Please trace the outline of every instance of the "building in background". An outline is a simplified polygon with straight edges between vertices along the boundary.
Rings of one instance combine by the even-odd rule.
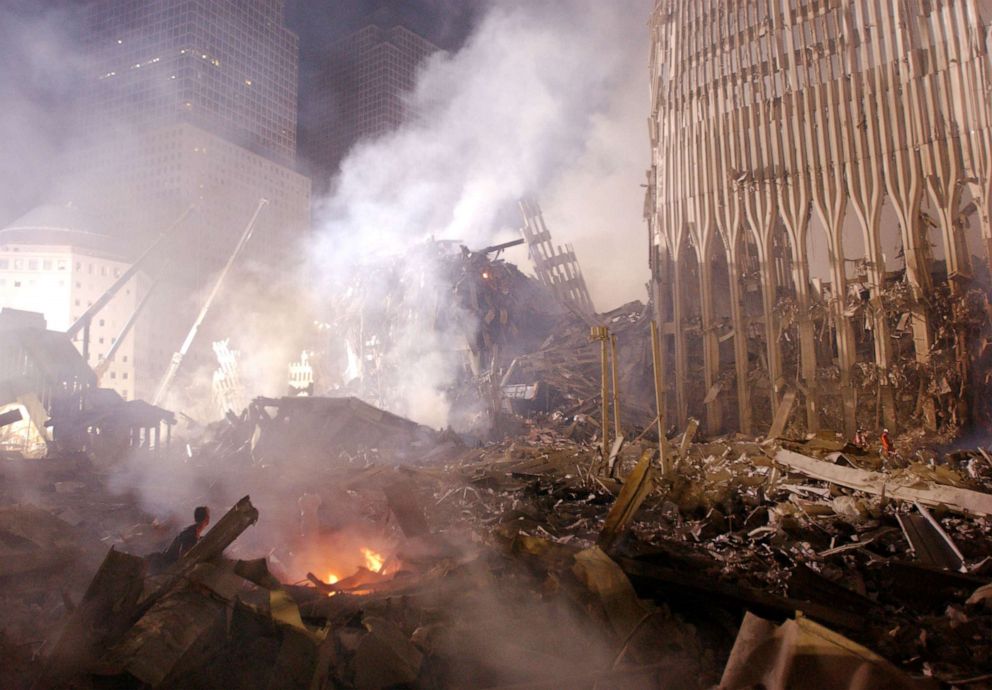
[[[283,0],[99,0],[90,11],[89,51],[93,83],[89,99],[92,141],[74,163],[84,183],[73,191],[75,202],[94,208],[107,223],[107,232],[119,238],[131,256],[190,207],[196,207],[182,229],[185,238],[168,268],[174,283],[190,291],[200,288],[226,261],[261,197],[270,200],[256,231],[257,240],[271,247],[289,247],[309,229],[309,179],[295,171],[298,61],[296,36],[282,25]],[[275,264],[280,252],[266,251],[258,257]]]
[[[406,118],[405,97],[415,86],[417,73],[426,58],[439,50],[432,42],[410,27],[400,14],[386,5],[368,17],[361,27],[338,40],[330,48],[308,94],[309,126],[306,135],[306,155],[315,183],[324,189],[351,147],[362,140],[376,137],[396,129]]]
[[[183,120],[281,164],[291,166],[295,160],[298,56],[297,36],[283,26],[283,0],[97,0],[90,11],[90,58],[96,81],[93,90],[95,116],[132,127],[167,125]]]
[[[33,210],[0,232],[0,305],[6,308],[42,313],[49,329],[63,332],[116,281],[131,265],[115,252],[113,238],[95,233],[76,208],[64,206],[43,206]],[[102,386],[116,390],[125,399],[146,395],[155,385],[147,374],[147,359],[152,356],[153,319],[138,320],[107,367],[100,381]],[[97,367],[148,289],[148,278],[140,273],[115,295],[94,320],[91,327],[89,366]],[[73,341],[79,351],[83,351],[81,334]]]
[[[683,426],[691,415],[706,420],[707,430],[780,435],[791,418],[797,433],[827,428],[853,435],[859,426],[911,425],[921,418],[929,429],[955,427],[984,404],[973,356],[985,346],[972,340],[989,322],[972,297],[987,289],[992,235],[992,66],[989,47],[992,2],[969,0],[922,1],[838,0],[829,3],[705,0],[658,0],[651,23],[651,167],[645,208],[652,241],[653,299],[672,376],[670,417]],[[826,278],[817,278],[811,259],[814,240],[825,246]],[[790,417],[792,403],[805,412]]]

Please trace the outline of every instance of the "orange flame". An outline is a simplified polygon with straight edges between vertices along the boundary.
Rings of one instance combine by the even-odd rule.
[[[332,573],[328,573],[327,580],[328,584],[336,584],[339,580],[340,578],[336,575]]]
[[[365,565],[369,570],[377,573],[381,572],[385,560],[383,556],[366,547],[361,548],[361,552],[365,559]]]

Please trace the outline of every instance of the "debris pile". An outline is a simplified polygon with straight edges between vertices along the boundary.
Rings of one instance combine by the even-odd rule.
[[[596,408],[601,404],[601,362],[598,345],[590,338],[589,327],[573,315],[562,316],[539,349],[512,359],[502,380],[502,388],[513,411],[519,414],[556,413],[563,419],[571,421],[582,415],[595,425]],[[632,302],[597,317],[618,340],[619,387],[622,392],[624,420],[632,426],[648,426],[655,416],[653,380],[651,376],[650,325],[650,308],[639,302]],[[521,387],[534,392],[522,399],[513,392]]]
[[[759,442],[731,437],[692,444],[690,435],[663,440],[676,471],[663,476],[655,456],[656,445],[632,440],[615,454],[615,478],[605,471],[598,448],[539,425],[501,443],[471,449],[449,435],[417,436],[417,426],[349,400],[256,400],[256,410],[228,423],[226,433],[242,440],[206,438],[183,456],[162,459],[194,468],[237,468],[235,480],[211,485],[210,502],[234,506],[194,548],[161,575],[148,576],[142,558],[150,541],[116,539],[83,596],[57,603],[50,582],[36,605],[50,620],[41,639],[9,641],[14,630],[4,618],[4,687],[198,687],[415,688],[750,687],[754,686],[887,687],[988,686],[992,550],[992,462],[984,449],[881,456],[824,433],[803,441]],[[364,435],[368,452],[337,452]],[[306,462],[295,463],[289,438],[297,438]],[[16,544],[14,528],[3,522],[3,544]],[[99,496],[97,482],[88,482],[76,494]],[[60,540],[36,548],[58,552]]]
[[[377,260],[343,277],[324,311],[328,319],[321,330],[324,343],[316,349],[320,377],[317,390],[338,395],[352,394],[386,409],[405,410],[411,380],[418,379],[409,367],[443,359],[446,368],[460,372],[449,383],[448,398],[462,400],[458,408],[487,408],[488,392],[477,390],[475,379],[502,367],[501,363],[536,349],[547,336],[557,315],[563,312],[548,289],[499,257],[502,250],[523,240],[473,251],[454,242],[433,241],[411,248],[405,255]],[[467,405],[467,399],[474,397],[476,405]],[[473,420],[465,419],[464,426],[471,426]]]

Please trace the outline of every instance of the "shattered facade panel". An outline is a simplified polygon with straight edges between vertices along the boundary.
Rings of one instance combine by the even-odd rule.
[[[961,426],[970,411],[954,407],[978,377],[987,325],[992,163],[988,5],[971,0],[889,2],[881,0],[840,0],[828,3],[769,0],[660,0],[652,16],[652,158],[646,207],[652,249],[653,295],[674,379],[668,386],[676,419],[700,415],[711,431],[736,428],[747,433],[764,432],[787,390],[796,390],[806,413],[800,423],[810,432],[826,423],[852,434],[860,426],[925,424],[929,428]],[[814,241],[827,245],[820,263],[809,249]]]

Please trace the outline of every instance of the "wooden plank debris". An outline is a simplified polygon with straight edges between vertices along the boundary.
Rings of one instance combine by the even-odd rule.
[[[911,485],[911,479],[897,478],[883,473],[838,466],[783,449],[777,452],[774,458],[776,462],[804,475],[867,493],[920,504],[933,507],[942,505],[957,512],[982,516],[992,515],[992,495],[967,489],[942,485],[933,485],[922,487]]]
[[[608,551],[632,520],[634,516],[654,487],[654,469],[651,461],[655,452],[651,450],[645,450],[642,455],[636,467],[626,479],[619,495],[607,516],[604,527],[598,538],[597,544],[603,551]]]
[[[694,418],[690,418],[680,443],[679,452],[680,457],[685,457],[699,427],[699,421]]]
[[[766,436],[769,440],[781,437],[790,418],[796,401],[797,393],[796,389],[789,389],[784,394],[776,409],[772,424]]]
[[[937,687],[936,682],[921,682],[909,676],[879,655],[839,634],[802,616],[778,626],[748,612],[742,624],[719,686],[728,690],[759,687],[775,690],[800,687],[843,688],[850,690],[869,690],[873,688],[886,688],[892,690],[920,690],[926,687]]]

